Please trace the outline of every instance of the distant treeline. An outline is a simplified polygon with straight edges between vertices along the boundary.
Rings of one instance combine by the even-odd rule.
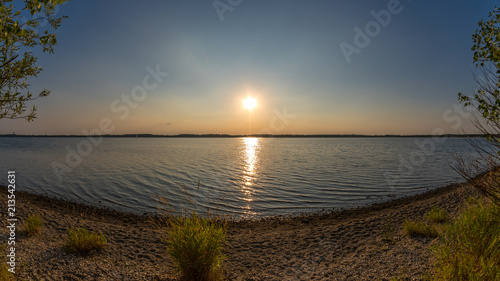
[[[462,138],[481,137],[486,137],[486,135],[480,134],[454,134],[432,135],[372,135],[350,134],[314,134],[310,135],[296,134],[263,134],[241,135],[217,134],[189,134],[167,135],[145,134],[124,134],[120,135],[91,135],[91,137],[121,138],[239,138],[243,137],[276,138],[403,138],[426,137],[458,137]],[[0,135],[0,137],[89,137],[89,135],[27,135],[6,134]],[[495,137],[500,137],[500,136],[492,136]]]

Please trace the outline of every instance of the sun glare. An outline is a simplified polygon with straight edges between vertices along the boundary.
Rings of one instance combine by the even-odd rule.
[[[244,105],[247,109],[251,110],[255,107],[257,106],[257,102],[256,102],[255,98],[249,97],[247,98],[243,101]]]

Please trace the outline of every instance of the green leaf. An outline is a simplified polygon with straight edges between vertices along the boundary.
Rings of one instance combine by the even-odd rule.
[[[50,91],[44,90],[35,98],[29,90],[30,86],[27,82],[27,79],[37,76],[42,70],[40,66],[36,65],[37,59],[34,55],[36,49],[46,52],[53,52],[53,47],[57,42],[55,31],[60,25],[65,16],[55,17],[54,8],[67,1],[59,0],[28,0],[24,1],[24,6],[20,5],[16,6],[8,4],[13,2],[13,0],[4,0],[0,2],[0,34],[2,42],[0,46],[0,63],[1,67],[0,92],[0,117],[1,118],[22,118],[32,122],[36,117],[36,107],[34,104],[31,112],[26,113],[26,103],[31,101],[39,97],[44,97],[48,95]],[[50,22],[50,26],[45,26],[43,34],[36,31],[44,21]],[[21,53],[21,48],[25,52]]]

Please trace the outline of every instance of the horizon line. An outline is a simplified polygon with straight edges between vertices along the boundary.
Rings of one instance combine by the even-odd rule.
[[[11,133],[13,134],[0,134],[0,137],[111,137],[109,138],[118,137],[123,137],[147,138],[158,137],[169,138],[167,137],[176,138],[174,137],[197,138],[203,137],[212,138],[231,138],[254,137],[264,138],[279,137],[283,138],[306,137],[330,138],[353,137],[421,137],[484,137],[488,135],[484,134],[441,134],[437,135],[429,134],[213,134],[169,134],[171,135],[163,134],[108,134],[92,135],[60,134],[40,134],[32,135]]]

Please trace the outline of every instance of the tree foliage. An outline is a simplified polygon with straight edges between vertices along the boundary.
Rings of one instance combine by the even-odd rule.
[[[476,82],[477,87],[473,96],[469,97],[459,92],[459,100],[464,106],[472,109],[476,114],[474,125],[482,134],[486,135],[487,145],[483,142],[471,142],[471,143],[480,156],[476,159],[466,159],[459,157],[458,162],[460,163],[454,168],[478,190],[484,194],[500,207],[500,178],[498,174],[500,170],[498,166],[500,162],[500,11],[496,8],[489,15],[488,20],[482,20],[478,23],[478,27],[472,37],[474,55],[473,60],[478,71],[474,78]],[[479,173],[484,173],[480,176],[475,176]]]
[[[496,8],[491,12],[487,21],[481,20],[478,24],[478,28],[472,37],[474,43],[472,49],[474,52],[474,62],[479,71],[480,75],[475,75],[475,80],[478,86],[474,95],[472,98],[459,92],[459,99],[461,103],[468,107],[472,107],[478,111],[485,122],[480,125],[479,129],[490,137],[487,139],[491,142],[498,142],[498,140],[493,139],[492,135],[498,133],[500,128],[500,27],[500,11]]]
[[[34,106],[27,112],[26,103],[49,94],[49,90],[44,90],[35,95],[29,90],[28,78],[35,77],[41,72],[42,68],[36,65],[37,57],[34,56],[33,51],[40,48],[42,52],[53,53],[57,40],[54,31],[59,27],[65,16],[56,17],[59,5],[67,0],[28,0],[22,1],[0,0],[0,118],[19,119],[25,119],[31,122],[36,116],[36,107]]]

